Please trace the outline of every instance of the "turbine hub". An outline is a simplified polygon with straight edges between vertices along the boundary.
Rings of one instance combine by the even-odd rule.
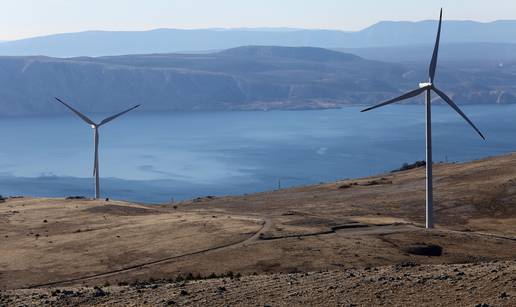
[[[432,86],[432,83],[430,82],[425,82],[423,83],[419,83],[419,88],[428,88]]]
[[[94,129],[96,128],[96,125],[91,125],[91,128]]]

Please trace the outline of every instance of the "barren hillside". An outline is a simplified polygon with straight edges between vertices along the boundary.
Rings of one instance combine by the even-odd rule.
[[[112,201],[12,198],[0,204],[0,273],[1,303],[29,304],[58,302],[69,304],[164,304],[173,302],[189,305],[216,304],[244,304],[296,305],[353,304],[367,306],[372,304],[415,305],[418,300],[427,305],[464,305],[482,303],[500,306],[512,306],[516,301],[515,277],[516,259],[516,155],[508,155],[460,164],[440,164],[435,167],[436,220],[438,229],[429,231],[421,227],[424,217],[424,167],[372,177],[242,196],[197,199],[163,206],[149,206]],[[110,284],[102,289],[110,294],[95,296],[98,290],[88,287]],[[422,288],[429,292],[422,296]]]

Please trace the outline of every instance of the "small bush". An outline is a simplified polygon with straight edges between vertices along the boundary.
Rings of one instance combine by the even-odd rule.
[[[415,163],[409,164],[405,162],[400,168],[392,171],[390,172],[397,172],[404,171],[412,169],[417,168],[424,166],[426,166],[426,161],[416,161]]]
[[[93,296],[96,297],[100,297],[108,295],[108,292],[104,291],[102,288],[98,287],[94,287],[95,292],[94,292]]]
[[[69,196],[65,198],[68,200],[83,200],[87,198],[83,196],[82,196]]]
[[[190,272],[186,275],[185,280],[189,281],[190,280],[194,280],[194,277],[192,273]]]
[[[215,273],[212,273],[206,278],[210,279],[214,279],[218,277]]]

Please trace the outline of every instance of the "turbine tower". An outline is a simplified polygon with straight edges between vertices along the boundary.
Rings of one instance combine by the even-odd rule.
[[[117,114],[108,117],[104,119],[98,124],[94,122],[86,116],[75,109],[60,99],[56,97],[54,98],[61,103],[82,119],[84,121],[91,126],[94,131],[94,157],[93,176],[95,176],[95,199],[100,199],[100,189],[99,166],[98,150],[99,144],[99,128],[103,125],[128,112],[140,106],[141,105],[137,105]]]
[[[434,227],[433,210],[432,159],[432,144],[431,121],[431,92],[433,91],[470,124],[477,133],[485,140],[485,138],[479,130],[460,109],[452,100],[451,98],[437,88],[434,84],[434,80],[436,69],[440,37],[442,18],[442,10],[441,8],[436,40],[429,68],[429,78],[428,82],[422,83],[419,84],[419,88],[404,94],[396,98],[391,99],[369,108],[362,110],[361,112],[367,111],[390,104],[414,97],[426,91],[426,98],[425,102],[426,112],[426,228],[430,229]]]

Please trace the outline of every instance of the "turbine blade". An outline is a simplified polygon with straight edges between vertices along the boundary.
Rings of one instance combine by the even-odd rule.
[[[444,100],[460,115],[465,119],[480,136],[485,140],[484,136],[480,131],[472,122],[448,96],[437,88],[433,87],[433,91],[435,92]]]
[[[141,105],[137,105],[135,106],[130,108],[124,111],[114,115],[106,118],[100,122],[99,126],[103,125],[126,113],[134,109],[135,109]]]
[[[426,90],[426,88],[418,88],[418,89],[408,92],[400,96],[383,102],[374,106],[365,109],[360,112],[364,112],[380,107],[393,103],[410,98],[414,97],[422,93],[422,92]]]
[[[98,152],[99,138],[98,129],[95,129],[94,136],[94,144],[95,148],[94,155],[94,163],[93,176],[96,176],[98,169]]]
[[[433,82],[435,75],[437,63],[438,53],[440,38],[441,29],[442,17],[442,8],[441,8],[439,21],[437,34],[433,52],[431,61],[429,69],[429,75],[430,83],[434,83]]]
[[[90,119],[86,116],[75,109],[68,104],[63,101],[60,99],[56,97],[54,97],[55,99],[64,105],[74,113],[82,119],[87,123],[91,125],[95,125],[95,123]]]

